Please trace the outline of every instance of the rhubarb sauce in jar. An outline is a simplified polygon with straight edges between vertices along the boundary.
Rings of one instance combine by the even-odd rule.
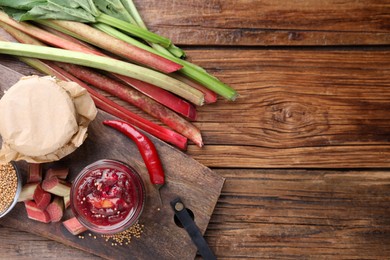
[[[71,204],[72,210],[79,222],[91,231],[102,234],[114,234],[125,230],[135,223],[142,212],[145,201],[145,191],[143,182],[138,173],[131,167],[119,161],[104,159],[91,164],[84,168],[79,174],[72,185],[71,194]]]

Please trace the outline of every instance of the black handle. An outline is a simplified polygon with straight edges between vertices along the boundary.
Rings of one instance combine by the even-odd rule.
[[[181,223],[184,228],[187,232],[194,243],[197,247],[199,254],[206,260],[215,260],[217,259],[211,250],[203,236],[188,212],[180,198],[177,198],[170,202],[170,203],[174,211],[177,218]]]

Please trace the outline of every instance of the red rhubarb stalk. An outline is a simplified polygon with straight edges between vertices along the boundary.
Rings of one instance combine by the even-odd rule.
[[[47,211],[39,209],[34,201],[25,201],[25,206],[27,213],[28,218],[34,220],[45,223],[49,223],[50,221],[50,217]]]
[[[132,78],[118,74],[113,74],[114,76],[122,81],[128,85],[136,89],[147,96],[153,99],[174,111],[186,117],[191,120],[196,120],[196,110],[194,106],[190,103],[175,95],[165,90],[148,83]]]
[[[50,216],[51,222],[58,222],[62,219],[64,212],[64,205],[63,198],[58,196],[55,196],[54,200],[47,206],[46,210]]]
[[[46,208],[49,204],[51,200],[51,194],[47,192],[42,189],[41,185],[38,185],[35,190],[33,198],[38,208],[42,210],[46,209]]]
[[[73,217],[63,222],[63,224],[68,231],[72,234],[74,235],[78,235],[88,230],[78,221],[76,217]]]
[[[56,63],[61,67],[81,80],[92,85],[113,95],[142,109],[149,114],[157,118],[177,132],[185,136],[201,147],[203,143],[199,129],[198,129],[192,124],[165,107],[156,102],[141,95],[137,92],[129,88],[118,82],[84,67],[63,63]]]
[[[69,172],[69,168],[61,168],[53,169],[55,168],[51,168],[47,170],[45,175],[45,179],[49,179],[53,177],[56,177],[62,180],[65,180],[67,177]]]
[[[65,183],[61,182],[57,177],[52,177],[52,178],[44,180],[41,185],[43,190],[55,195],[63,197],[65,196],[69,196],[70,192],[70,186]]]
[[[120,106],[110,100],[105,101],[99,98],[100,97],[93,96],[96,106],[109,113],[123,120],[128,122],[141,129],[156,137],[173,145],[182,150],[187,150],[187,138],[169,129],[163,127],[143,118],[132,112],[127,110]]]
[[[82,36],[95,45],[120,56],[160,71],[166,73],[170,73],[179,70],[183,66],[155,54],[149,52],[108,35],[88,25],[82,23],[65,21],[53,21],[53,23],[59,22],[61,26]],[[95,51],[70,41],[68,41],[32,25],[22,22],[17,22],[9,17],[4,12],[0,11],[0,20],[21,31],[54,46],[69,50],[78,51],[98,55]]]
[[[41,164],[37,163],[29,163],[28,166],[28,172],[27,183],[29,183],[40,182],[42,179],[42,171]]]

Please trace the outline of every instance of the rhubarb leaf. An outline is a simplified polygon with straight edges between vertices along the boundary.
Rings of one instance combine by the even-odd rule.
[[[44,4],[48,1],[44,0],[17,0],[19,1],[11,0],[0,0],[0,4],[1,6],[10,7],[16,9],[25,10],[29,10],[36,6],[42,4]]]
[[[67,8],[76,9],[80,10],[80,8],[87,12],[96,17],[96,16],[100,15],[100,11],[97,8],[92,0],[65,0],[67,1],[61,0],[47,0],[48,3],[55,4],[55,5]]]
[[[29,20],[28,17],[28,12],[27,12],[23,10],[13,8],[9,7],[2,7],[2,10],[8,14],[9,16],[18,21],[25,20]]]
[[[15,7],[8,5],[2,7],[4,11],[14,19],[18,21],[36,20],[47,19],[56,19],[77,21],[86,22],[96,22],[95,17],[88,12],[81,8],[70,8],[58,5],[54,3],[49,3],[47,4],[43,4],[37,5],[32,8],[28,11],[21,9],[16,9]],[[4,0],[0,0],[0,5],[3,5]]]
[[[47,5],[40,5],[33,8],[27,12],[26,16],[22,17],[21,21],[26,20],[49,19],[53,19],[68,20],[86,22],[95,22],[95,17],[89,13],[80,8],[74,9],[56,5],[54,4],[49,4]]]

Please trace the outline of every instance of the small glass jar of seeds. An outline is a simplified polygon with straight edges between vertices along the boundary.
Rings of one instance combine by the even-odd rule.
[[[14,162],[0,165],[0,218],[4,216],[11,211],[16,204],[22,187],[22,177]]]

